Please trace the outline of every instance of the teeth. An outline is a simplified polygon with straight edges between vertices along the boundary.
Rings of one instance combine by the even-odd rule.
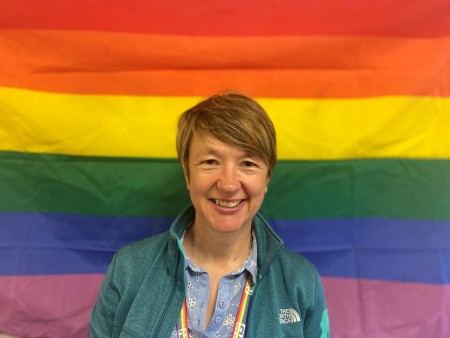
[[[220,206],[223,207],[231,208],[235,207],[241,203],[241,200],[239,200],[231,202],[223,201],[219,200],[215,200],[215,203]]]

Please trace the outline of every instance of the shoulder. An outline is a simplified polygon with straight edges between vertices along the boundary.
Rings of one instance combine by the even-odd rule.
[[[283,279],[284,284],[297,288],[304,289],[304,291],[314,291],[318,283],[320,283],[320,279],[319,274],[315,266],[305,257],[285,247],[282,247],[272,263],[272,273],[278,278]]]
[[[294,272],[301,273],[303,276],[305,273],[310,274],[316,274],[317,270],[315,266],[306,258],[302,255],[295,252],[283,246],[280,251],[278,257],[280,263],[286,268],[293,268]]]
[[[136,257],[134,256],[139,256],[143,254],[147,254],[149,251],[156,250],[160,250],[162,245],[166,243],[171,238],[169,231],[165,231],[165,232],[143,239],[139,241],[130,243],[126,245],[119,250],[118,254],[125,257],[131,256]]]
[[[324,293],[320,276],[316,268],[307,258],[284,247],[282,247],[274,258],[266,275],[263,280],[264,289],[276,288],[279,299],[283,300],[285,309],[290,303],[294,308],[299,307],[303,313],[303,317],[307,316],[317,308],[320,312],[323,307],[318,308],[317,303],[324,303]]]
[[[254,220],[254,228],[256,233],[258,249],[258,269],[262,269],[263,274],[268,271],[274,276],[281,276],[289,281],[295,282],[300,280],[306,283],[316,283],[318,277],[318,273],[314,265],[307,259],[303,256],[285,247],[282,240],[262,216],[257,214]]]
[[[141,271],[145,271],[157,261],[163,261],[167,255],[169,251],[168,249],[170,240],[173,240],[168,231],[136,242],[134,242],[129,244],[121,248],[115,255],[113,261],[114,269],[123,272],[135,273]]]

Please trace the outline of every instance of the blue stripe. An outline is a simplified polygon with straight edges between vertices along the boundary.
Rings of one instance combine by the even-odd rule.
[[[101,273],[105,272],[114,253],[123,246],[129,243],[164,231],[169,228],[173,219],[153,217],[120,217],[86,216],[46,213],[0,213],[0,275],[70,274]]]
[[[421,283],[450,284],[450,221],[407,220],[395,219],[322,219],[293,221],[271,220],[271,224],[277,233],[284,239],[286,246],[295,251],[302,254],[315,264],[322,276],[375,279],[390,281],[417,282]]]
[[[283,239],[287,247],[305,256],[315,264],[322,276],[329,276],[440,284],[450,284],[450,221],[437,221],[386,219],[324,219],[320,220],[270,220],[271,225]],[[125,244],[165,231],[170,225],[173,218],[78,216],[73,215],[40,213],[0,213],[0,275],[70,274],[75,273],[104,273],[114,253]]]

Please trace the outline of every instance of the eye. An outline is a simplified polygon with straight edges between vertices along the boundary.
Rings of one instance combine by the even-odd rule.
[[[217,161],[213,159],[208,159],[204,161],[203,162],[203,163],[209,165],[213,165],[217,163]]]
[[[256,164],[250,161],[245,161],[242,163],[244,167],[252,167],[256,166]]]

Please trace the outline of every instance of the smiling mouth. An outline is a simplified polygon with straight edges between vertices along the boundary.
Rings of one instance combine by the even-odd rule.
[[[222,207],[229,208],[233,208],[239,205],[242,201],[243,200],[229,201],[223,201],[221,200],[213,199],[214,203]]]

